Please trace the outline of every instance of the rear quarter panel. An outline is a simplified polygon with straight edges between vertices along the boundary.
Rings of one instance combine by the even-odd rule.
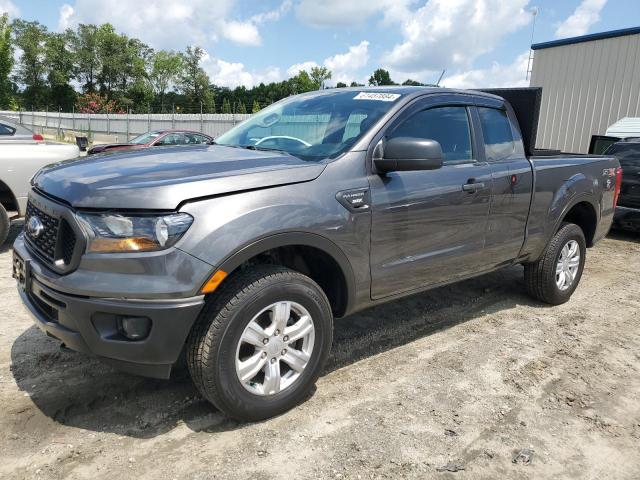
[[[552,157],[532,157],[531,161],[534,167],[535,185],[527,228],[527,237],[522,253],[526,261],[535,261],[542,254],[548,243],[559,227],[563,219],[573,206],[585,201],[592,206],[598,222],[592,244],[606,235],[611,225],[615,209],[613,204],[615,185],[615,176],[610,176],[610,169],[618,167],[618,162],[613,157],[573,156],[554,156]]]

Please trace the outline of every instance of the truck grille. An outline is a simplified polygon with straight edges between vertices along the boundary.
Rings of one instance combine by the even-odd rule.
[[[76,234],[67,221],[63,218],[57,218],[45,212],[37,207],[29,200],[26,210],[25,223],[25,236],[29,245],[45,260],[51,264],[55,264],[57,260],[62,260],[66,266],[71,262],[76,246]],[[32,217],[37,217],[42,226],[38,234],[29,227],[29,223]]]
[[[55,260],[56,247],[60,222],[59,219],[53,217],[44,212],[36,207],[29,201],[27,205],[25,219],[26,231],[26,235],[29,241],[41,255],[51,262]],[[32,217],[37,217],[44,227],[41,233],[36,236],[32,233],[28,227],[29,222]]]

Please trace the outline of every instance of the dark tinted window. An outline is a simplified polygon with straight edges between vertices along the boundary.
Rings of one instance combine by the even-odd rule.
[[[193,144],[205,144],[210,142],[209,138],[205,136],[197,134],[186,133],[184,136],[185,142],[185,143],[190,145]]]
[[[622,167],[629,166],[640,166],[640,143],[632,142],[620,142],[610,146],[606,151],[604,155],[613,155],[619,160]]]
[[[402,137],[414,137],[435,140],[439,142],[442,148],[445,163],[460,161],[468,161],[472,159],[471,136],[468,115],[465,107],[437,107],[416,113],[396,127],[389,138]]]
[[[155,145],[158,146],[177,145],[181,145],[185,143],[184,135],[177,133],[172,133],[167,135],[158,141]]]
[[[0,135],[13,135],[15,131],[15,129],[7,125],[0,123]]]
[[[505,111],[491,108],[478,108],[483,135],[487,160],[492,161],[503,159],[511,155],[514,150],[514,141],[510,123]]]

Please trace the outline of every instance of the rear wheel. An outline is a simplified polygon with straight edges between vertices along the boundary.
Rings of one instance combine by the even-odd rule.
[[[586,253],[586,242],[581,228],[574,224],[564,223],[552,239],[544,253],[538,261],[525,265],[525,282],[528,293],[534,297],[544,302],[555,305],[565,303],[571,296],[577,287],[583,271]]]
[[[328,300],[318,285],[305,275],[278,266],[260,266],[231,277],[207,304],[189,338],[187,346],[187,363],[194,382],[203,396],[228,415],[240,420],[256,421],[283,413],[299,403],[308,396],[328,357],[332,339],[332,315]]]

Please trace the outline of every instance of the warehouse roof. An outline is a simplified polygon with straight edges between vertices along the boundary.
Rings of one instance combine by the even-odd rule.
[[[531,50],[536,50],[585,42],[630,35],[640,34],[640,27],[631,27],[633,28],[628,28],[597,33],[574,37],[539,43],[531,45]]]

